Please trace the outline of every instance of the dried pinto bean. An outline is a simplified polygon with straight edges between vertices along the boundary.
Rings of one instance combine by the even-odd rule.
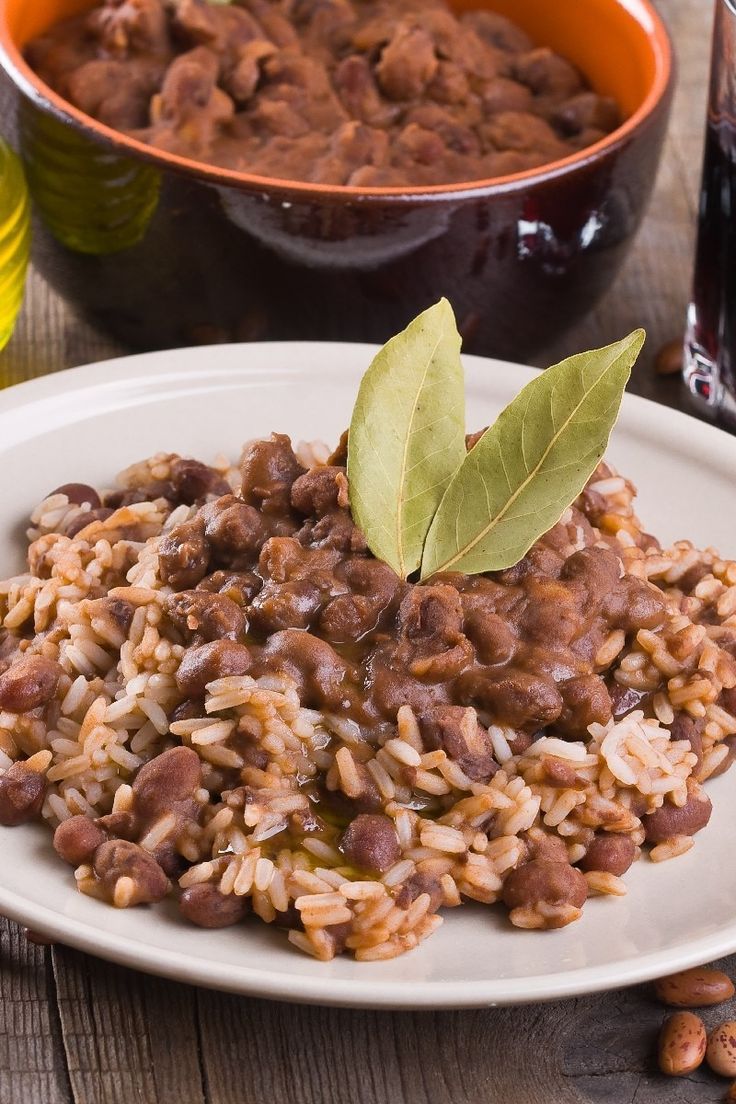
[[[724,1021],[711,1031],[708,1037],[706,1053],[706,1060],[709,1067],[716,1073],[725,1077],[736,1077],[736,1021]]]
[[[707,1040],[705,1026],[699,1017],[690,1012],[678,1012],[671,1016],[664,1022],[659,1036],[658,1057],[660,1070],[665,1074],[671,1076],[683,1076],[697,1069],[702,1063],[706,1054]]]
[[[654,984],[654,991],[659,1000],[668,1005],[675,1007],[705,1007],[717,1005],[731,999],[735,993],[734,984],[728,976],[721,971],[706,967],[695,967],[658,979]]]

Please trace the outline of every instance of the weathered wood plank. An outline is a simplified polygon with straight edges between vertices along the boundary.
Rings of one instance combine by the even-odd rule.
[[[74,1104],[205,1104],[200,1067],[194,989],[98,962],[68,948],[56,947],[52,950],[58,1010]]]
[[[70,1104],[72,1100],[60,1030],[54,999],[54,982],[48,948],[37,946],[27,941],[20,927],[0,917],[0,1101],[5,1104]]]

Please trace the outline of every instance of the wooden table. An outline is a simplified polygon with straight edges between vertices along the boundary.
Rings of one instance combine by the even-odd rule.
[[[459,1013],[394,1014],[293,1007],[206,992],[113,967],[66,948],[32,946],[14,924],[0,920],[0,1104],[379,1104],[565,1104],[577,1101],[628,1104],[698,1104],[722,1099],[727,1084],[701,1071],[685,1079],[668,1080],[658,1075],[652,1056],[663,1012],[644,987],[544,1006]],[[545,357],[547,363],[566,353],[606,343],[643,323],[649,331],[647,354],[637,369],[634,390],[674,406],[687,401],[678,379],[656,378],[651,363],[658,347],[682,332],[690,275],[703,127],[710,24],[709,0],[659,0],[673,33],[680,61],[679,89],[667,148],[650,212],[619,281],[592,316]],[[124,352],[83,322],[36,276],[31,277],[26,305],[13,341],[0,359],[4,378],[51,371]]]

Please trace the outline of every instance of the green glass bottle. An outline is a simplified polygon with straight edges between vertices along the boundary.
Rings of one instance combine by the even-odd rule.
[[[0,138],[0,351],[4,348],[11,336],[22,303],[27,269],[30,253],[31,228],[29,195],[21,162],[9,147]]]

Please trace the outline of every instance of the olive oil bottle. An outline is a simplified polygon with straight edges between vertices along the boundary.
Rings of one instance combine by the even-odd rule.
[[[5,142],[0,138],[0,351],[4,348],[11,336],[22,303],[30,251],[31,228],[29,195],[21,162]]]

